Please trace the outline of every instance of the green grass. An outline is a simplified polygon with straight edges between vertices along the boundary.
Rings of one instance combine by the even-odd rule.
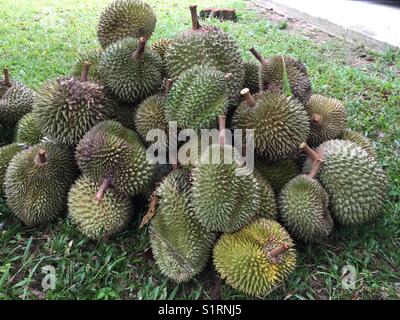
[[[217,6],[235,8],[240,16],[237,23],[212,21],[238,40],[246,60],[251,58],[247,49],[254,45],[265,55],[290,53],[306,63],[316,92],[340,99],[346,104],[349,112],[349,126],[365,133],[375,142],[380,162],[387,171],[390,181],[389,196],[381,216],[367,225],[349,228],[338,228],[328,242],[311,245],[298,245],[299,253],[298,268],[287,283],[273,291],[265,298],[274,299],[397,299],[400,295],[400,72],[400,59],[398,53],[391,51],[379,54],[332,38],[318,44],[298,34],[292,34],[286,24],[274,25],[246,2],[237,0],[215,1],[197,0],[198,7]],[[154,263],[142,254],[149,245],[146,230],[138,230],[140,210],[127,231],[108,242],[93,242],[82,237],[64,217],[39,229],[28,229],[14,219],[0,198],[0,222],[4,223],[0,232],[0,299],[41,299],[89,298],[108,299],[122,298],[147,299],[198,299],[216,297],[213,292],[217,279],[211,265],[196,279],[184,285],[177,285],[161,276]],[[99,13],[108,0],[83,1],[79,0],[20,0],[2,2],[0,10],[0,66],[9,66],[14,77],[37,89],[48,79],[67,74],[80,51],[96,47],[96,25]],[[158,15],[157,28],[153,38],[170,37],[190,26],[188,6],[193,0],[150,0]],[[41,267],[52,264],[56,269],[57,287],[43,296],[41,286],[42,274]],[[346,264],[354,265],[357,271],[356,289],[350,291],[341,287],[341,269]],[[225,299],[248,298],[222,284],[221,297]],[[368,61],[357,57],[360,51],[366,54]]]

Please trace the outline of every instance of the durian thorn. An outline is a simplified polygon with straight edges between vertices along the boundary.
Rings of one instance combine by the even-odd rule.
[[[167,96],[169,92],[172,87],[173,83],[173,80],[171,79],[167,79],[166,81],[166,85],[164,93],[164,97],[166,97]]]
[[[84,61],[81,74],[80,81],[83,82],[87,82],[88,80],[88,76],[90,65],[91,65],[90,62],[86,61]]]
[[[284,243],[269,251],[267,251],[267,255],[273,259],[277,258],[277,257],[285,252],[290,249],[290,244],[286,243]]]
[[[265,62],[265,60],[259,52],[253,47],[250,50],[250,51],[258,61],[262,64],[266,63]]]
[[[158,200],[158,198],[155,192],[153,192],[150,198],[149,204],[149,208],[147,212],[143,218],[139,227],[139,229],[148,224],[151,219],[155,214],[156,212],[156,208]]]
[[[231,73],[227,73],[224,77],[225,80],[231,80],[233,78],[233,74]]]
[[[318,114],[314,114],[316,113],[312,114],[310,119],[312,124],[317,125],[319,125],[322,119],[322,117]]]
[[[35,160],[36,164],[41,165],[45,164],[47,160],[47,151],[44,149],[40,149],[40,151],[39,149]]]
[[[10,71],[6,68],[3,69],[4,79],[4,83],[7,87],[11,87],[12,85],[10,78],[9,72]]]
[[[252,95],[251,94],[249,89],[247,88],[243,88],[240,93],[244,98],[247,103],[250,107],[254,107],[256,105],[256,101]]]
[[[102,199],[104,195],[104,194],[109,187],[111,183],[112,180],[111,177],[107,177],[103,179],[97,192],[95,198],[96,202],[99,203]]]
[[[224,145],[225,143],[225,138],[226,120],[226,116],[224,115],[220,115],[218,119],[219,131],[219,141],[220,145]]]
[[[191,5],[190,7],[192,23],[192,28],[193,30],[197,30],[201,28],[201,26],[198,20],[197,9],[197,5]]]
[[[133,55],[133,59],[138,60],[140,60],[143,56],[145,49],[147,41],[148,40],[144,37],[140,37],[137,49],[134,51]]]

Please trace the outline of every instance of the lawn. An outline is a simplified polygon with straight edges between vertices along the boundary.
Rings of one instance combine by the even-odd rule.
[[[156,31],[152,39],[171,36],[190,27],[189,3],[196,2],[200,9],[209,6],[232,7],[238,11],[239,19],[237,23],[212,21],[237,39],[242,49],[244,59],[253,59],[247,50],[254,45],[265,55],[290,53],[305,62],[313,82],[314,91],[343,101],[349,110],[349,126],[364,133],[375,142],[380,163],[387,171],[390,182],[389,195],[382,213],[377,219],[361,227],[338,228],[327,242],[312,245],[298,244],[299,258],[297,270],[285,285],[277,288],[264,298],[273,299],[400,299],[400,58],[398,53],[391,51],[376,53],[331,37],[317,40],[292,31],[289,22],[275,24],[268,20],[262,11],[246,1],[236,0],[213,1],[201,0],[147,0],[156,10],[158,21]],[[199,299],[216,298],[231,299],[247,297],[223,284],[219,287],[216,275],[211,265],[194,280],[186,284],[177,285],[161,276],[154,263],[144,252],[149,246],[146,229],[137,229],[142,211],[138,209],[137,217],[123,234],[107,242],[93,242],[80,235],[65,217],[41,228],[29,229],[13,218],[0,197],[0,299],[64,299],[68,298],[87,299]],[[15,78],[37,90],[46,80],[68,73],[79,52],[97,47],[96,28],[98,16],[109,0],[19,0],[2,2],[0,10],[0,66],[8,66]],[[44,275],[41,268],[47,265],[54,266],[56,271],[56,288],[43,293],[41,282]],[[357,272],[355,289],[345,289],[342,285],[342,268],[345,264],[354,266]]]

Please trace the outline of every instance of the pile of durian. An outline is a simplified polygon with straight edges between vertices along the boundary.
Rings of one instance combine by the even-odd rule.
[[[377,161],[373,145],[364,135],[346,128],[347,109],[340,101],[312,93],[312,86],[304,64],[294,57],[283,55],[264,57],[253,47],[254,62],[243,62],[238,45],[232,37],[217,27],[200,25],[195,5],[190,7],[193,28],[177,34],[173,39],[150,39],[157,23],[152,7],[140,0],[115,0],[102,12],[97,30],[99,49],[82,54],[69,75],[50,80],[36,93],[16,80],[4,68],[4,78],[0,82],[0,125],[2,146],[0,150],[0,190],[13,214],[29,227],[46,224],[68,211],[68,217],[80,232],[89,238],[102,241],[127,228],[129,222],[138,212],[132,197],[141,194],[150,199],[143,225],[147,221],[152,252],[161,274],[178,282],[187,281],[203,271],[211,256],[216,272],[232,287],[252,296],[264,296],[288,278],[296,266],[295,242],[324,241],[332,232],[335,225],[357,225],[371,220],[380,213],[386,194],[386,176]],[[170,121],[176,122],[178,129],[219,129],[221,139],[199,156],[190,158],[187,163],[160,165],[147,160],[146,149],[150,143],[145,139],[151,129],[167,130]],[[200,158],[209,156],[210,152],[234,147],[226,142],[223,133],[225,129],[254,129],[255,170],[251,171],[241,163],[224,161],[225,153],[213,164],[204,163]]]

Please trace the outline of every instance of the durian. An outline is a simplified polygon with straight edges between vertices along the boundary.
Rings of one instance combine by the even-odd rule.
[[[182,169],[176,169],[163,179],[156,191],[156,201],[158,197],[158,203],[155,215],[151,221],[150,228],[150,240],[152,249],[157,265],[163,274],[177,282],[181,282],[189,280],[199,273],[205,266],[208,260],[215,235],[211,232],[205,229],[197,220],[193,218],[193,210],[190,201],[190,186],[189,171]]]
[[[319,155],[323,156],[324,164],[318,174],[318,179],[329,195],[331,211],[332,217],[339,223],[345,225],[354,225],[364,223],[372,219],[380,213],[384,202],[387,188],[387,182],[385,173],[376,161],[368,155],[366,151],[352,142],[344,140],[330,140],[320,145],[316,150]],[[311,160],[308,158],[303,168],[304,173],[310,172],[311,168]]]
[[[251,94],[254,94],[260,91],[259,80],[259,65],[253,62],[244,62],[245,77],[244,78],[244,86],[245,88],[249,88]]]
[[[220,276],[233,288],[252,296],[265,296],[277,286],[284,282],[294,270],[296,263],[296,252],[293,246],[293,242],[290,236],[282,226],[277,221],[266,219],[259,219],[236,232],[222,235],[213,250],[213,259],[215,267]]]
[[[129,199],[115,193],[110,189],[102,191],[101,200],[95,198],[100,186],[88,178],[83,176],[74,183],[68,195],[68,205],[69,217],[79,230],[86,236],[92,239],[106,239],[123,230],[128,225],[133,207]]]
[[[278,208],[276,199],[275,194],[271,186],[259,173],[255,172],[254,174],[260,186],[261,192],[261,198],[260,209],[259,214],[256,216],[262,218],[277,219],[277,214]]]
[[[33,145],[37,144],[42,140],[43,136],[31,112],[23,116],[18,123],[17,127],[16,138],[16,143],[23,143],[29,145]]]
[[[87,81],[89,67],[89,63],[85,63],[82,72],[81,80],[74,78],[60,78],[51,82],[42,88],[38,96],[33,112],[33,116],[40,130],[44,136],[57,143],[68,145],[75,145],[89,129],[98,123],[111,117],[114,111],[115,105],[115,101],[106,95],[103,86]]]
[[[158,53],[161,58],[162,64],[162,69],[161,67],[162,74],[163,76],[167,76],[166,55],[167,52],[170,46],[172,45],[173,41],[172,39],[160,39],[153,42],[152,47],[153,50]]]
[[[348,129],[341,134],[340,139],[342,140],[346,140],[354,143],[366,151],[371,157],[376,158],[376,153],[372,143],[366,136],[361,133],[354,131]]]
[[[280,207],[280,215],[283,223],[290,233],[298,239],[305,241],[319,241],[327,237],[333,229],[333,222],[328,209],[329,203],[329,199],[328,195],[319,182],[315,178],[319,169],[323,164],[322,158],[318,154],[305,144],[301,144],[301,149],[312,158],[313,168],[309,175],[300,175],[295,177],[286,184],[281,191],[279,199]]]
[[[162,64],[161,59],[158,54],[154,52],[151,48],[146,47],[146,39],[143,37],[138,40],[135,38],[129,37],[121,40],[113,44],[106,48],[101,56],[100,61],[99,68],[102,80],[115,96],[122,101],[130,103],[137,102],[145,98],[154,93],[160,87],[161,81],[161,72]]]
[[[274,191],[278,194],[284,185],[296,176],[300,174],[300,170],[296,164],[293,160],[283,160],[276,162],[267,162],[261,159],[256,159],[255,163],[255,167],[258,172],[269,182]]]
[[[261,64],[259,75],[259,81],[260,89],[265,91],[268,90],[280,93],[284,92],[285,79],[288,80],[291,93],[293,97],[297,99],[304,105],[306,105],[310,98],[312,93],[312,89],[311,82],[307,74],[304,64],[294,57],[278,55],[265,60],[258,51],[254,48],[249,49]]]
[[[104,183],[107,189],[110,185],[115,192],[124,195],[133,195],[141,193],[150,183],[153,175],[154,168],[154,164],[147,159],[146,150],[135,132],[125,128],[119,123],[115,121],[109,120],[98,124],[85,134],[77,146],[75,155],[79,167],[84,175],[91,179],[98,184]]]
[[[22,116],[31,111],[35,101],[36,95],[34,91],[23,85],[15,81],[10,80],[8,69],[4,69],[4,81],[2,81],[0,92],[0,125],[7,129],[15,127],[15,126]]]
[[[176,121],[178,128],[184,129],[189,128],[197,130],[215,127],[217,123],[219,114],[224,113],[226,105],[226,97],[227,83],[232,74],[229,74],[225,77],[223,73],[212,67],[206,66],[195,66],[182,73],[171,89],[166,99],[165,107],[166,117],[167,121]]]
[[[157,94],[149,97],[142,101],[138,107],[135,114],[134,120],[135,128],[136,130],[144,141],[147,141],[146,137],[150,131],[154,129],[161,129],[168,137],[168,123],[166,119],[165,110],[165,100],[172,85],[172,80],[168,79],[165,91],[163,95]],[[147,138],[151,140],[151,136]]]
[[[239,162],[239,155],[237,150],[232,146],[221,143],[209,146],[195,163],[192,173],[192,202],[194,210],[194,215],[199,222],[208,229],[213,231],[230,232],[236,231],[252,220],[260,212],[261,198],[261,188],[257,179],[249,169]],[[220,121],[220,134],[224,131],[223,121],[221,116]]]
[[[6,145],[2,147],[0,147],[0,195],[4,193],[3,186],[4,180],[7,169],[10,162],[15,155],[19,152],[23,150],[22,146],[16,143],[11,143],[13,144]]]
[[[75,179],[77,174],[77,170],[72,152],[68,148],[48,142],[39,144],[17,153],[10,162],[5,176],[4,187],[7,204],[13,213],[25,224],[29,226],[35,226],[41,224],[45,224],[57,216],[63,214],[66,208],[67,197],[69,189]]]
[[[83,53],[78,56],[77,60],[72,68],[71,73],[72,76],[78,79],[81,76],[82,70],[86,62],[90,62],[90,72],[88,75],[88,80],[92,82],[101,82],[101,78],[99,70],[99,63],[102,50],[99,48],[93,49]]]
[[[240,90],[243,86],[244,78],[244,69],[238,45],[228,34],[215,27],[209,26],[201,27],[198,21],[196,6],[191,6],[192,18],[192,29],[184,32],[177,36],[167,52],[166,57],[168,76],[175,80],[179,78],[182,73],[196,65],[206,65],[214,68],[226,74],[232,73],[232,78],[229,79],[227,83],[228,92],[227,107],[231,107],[236,106],[240,98]]]
[[[346,127],[347,115],[347,111],[341,102],[335,99],[325,97],[321,95],[313,94],[307,104],[306,108],[310,116],[310,129],[309,142],[313,145],[318,145],[325,141],[337,138],[343,133]]]
[[[150,5],[140,0],[115,0],[106,7],[100,17],[97,29],[97,33],[98,39],[102,47],[105,48],[111,44],[116,42],[124,38],[131,37],[139,38],[142,37],[150,38],[155,29],[157,20],[154,12]]]
[[[310,128],[308,115],[303,106],[297,100],[275,92],[267,91],[257,95],[257,101],[250,93],[248,88],[242,90],[242,94],[246,100],[239,106],[234,115],[233,120],[234,127],[240,129],[254,129],[254,145],[256,154],[268,160],[275,161],[287,158],[296,152],[300,143],[307,140]]]

